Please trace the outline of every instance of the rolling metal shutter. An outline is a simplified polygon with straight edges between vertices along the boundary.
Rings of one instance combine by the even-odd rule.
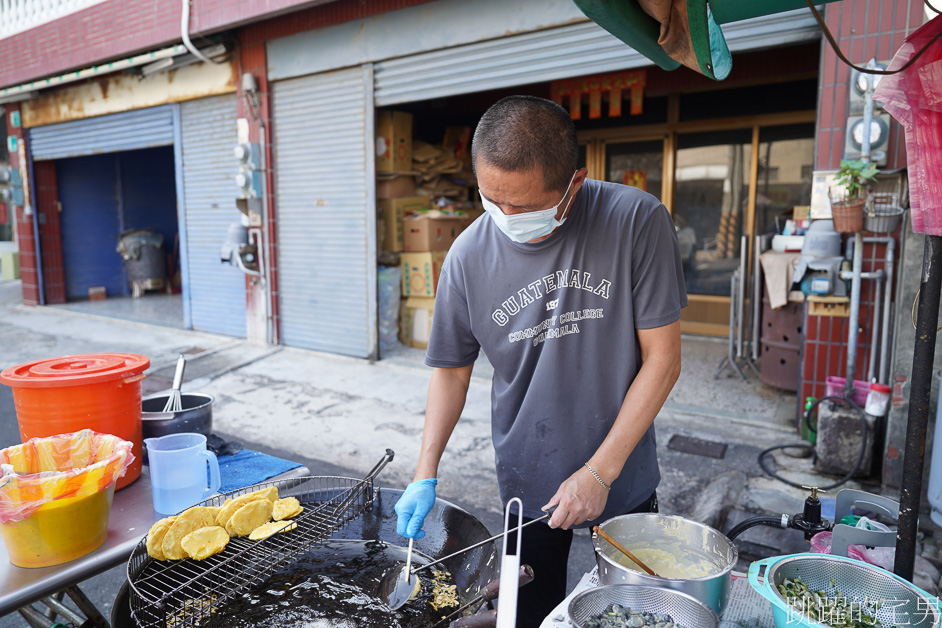
[[[383,61],[375,64],[375,96],[377,107],[579,76],[623,70],[652,65],[649,60],[592,22],[575,24],[496,39]],[[722,29],[731,52],[765,48],[821,38],[820,31],[810,11],[802,9],[723,25]]]
[[[146,148],[174,144],[172,104],[37,127],[29,129],[30,150],[34,161],[56,159]]]
[[[88,298],[90,287],[104,286],[109,297],[128,294],[125,272],[121,256],[115,250],[121,228],[116,180],[116,155],[94,155],[55,163],[59,198],[61,204],[60,223],[67,299]]]
[[[193,329],[242,337],[246,336],[246,308],[245,275],[234,267],[220,262],[220,251],[230,223],[239,221],[241,215],[235,205],[236,189],[233,177],[238,167],[232,151],[237,142],[236,100],[233,94],[184,102],[181,106],[183,194],[184,202],[186,261],[189,280],[189,309]]]
[[[376,230],[373,143],[372,67],[355,68],[274,83],[273,97],[278,206],[279,285],[282,341],[288,345],[365,358],[376,355]]]

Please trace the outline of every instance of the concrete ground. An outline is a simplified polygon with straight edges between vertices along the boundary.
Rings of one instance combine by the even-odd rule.
[[[401,487],[410,482],[419,448],[430,369],[422,364],[422,351],[401,346],[376,363],[292,348],[255,346],[233,338],[131,321],[127,309],[116,308],[115,319],[67,308],[33,308],[20,305],[19,282],[0,282],[0,369],[30,360],[79,353],[119,351],[147,354],[153,362],[144,383],[146,393],[169,388],[176,356],[183,351],[191,356],[183,389],[214,394],[214,431],[227,440],[239,440],[247,447],[304,463],[315,474],[363,475],[388,447],[396,450],[396,460],[382,472],[379,485]],[[752,376],[748,382],[713,375],[726,350],[725,343],[684,337],[682,376],[656,423],[662,481],[658,489],[661,512],[691,517],[727,531],[733,522],[757,514],[799,513],[806,493],[767,477],[757,465],[757,454],[766,447],[794,441],[794,395],[767,388]],[[482,358],[474,371],[465,409],[442,461],[438,495],[465,508],[496,532],[502,525],[489,423],[491,366]],[[756,558],[808,549],[799,532],[756,528],[740,536],[741,569]],[[119,566],[81,585],[106,615],[126,572]],[[810,460],[776,454],[773,459],[780,472],[803,484],[826,485],[836,478],[814,475]],[[587,531],[577,531],[569,572],[570,588],[595,564]],[[19,442],[10,390],[0,385],[0,447]],[[674,448],[680,436],[727,446],[721,457],[711,457]],[[0,618],[0,628],[25,625],[16,614]],[[937,571],[926,576],[933,588],[940,577]],[[879,487],[851,483],[847,485],[877,492]]]

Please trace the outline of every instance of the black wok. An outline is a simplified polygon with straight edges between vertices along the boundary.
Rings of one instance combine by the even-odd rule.
[[[427,536],[414,542],[416,550],[434,559],[443,557],[488,538],[492,535],[483,524],[469,513],[449,502],[437,499],[423,526]],[[331,538],[340,539],[368,540],[377,539],[394,545],[404,545],[404,540],[396,532],[395,503],[403,493],[400,489],[379,488],[372,509],[349,523]],[[496,544],[490,543],[443,562],[444,566],[453,576],[463,602],[477,597],[488,583],[498,577],[499,553]],[[112,628],[136,628],[130,614],[128,585],[126,581],[117,594],[111,616]]]

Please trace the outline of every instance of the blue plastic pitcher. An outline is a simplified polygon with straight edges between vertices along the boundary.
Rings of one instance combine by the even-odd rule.
[[[173,515],[206,499],[218,490],[221,482],[218,462],[215,455],[206,449],[206,436],[196,433],[179,433],[156,438],[145,439],[148,454],[154,509],[159,513],[165,515]],[[210,469],[207,479],[207,464]]]

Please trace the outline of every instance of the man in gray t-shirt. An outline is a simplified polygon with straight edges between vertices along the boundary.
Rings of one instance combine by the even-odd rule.
[[[492,432],[502,501],[520,497],[526,518],[538,518],[545,509],[557,507],[547,526],[536,524],[523,533],[522,561],[533,565],[537,580],[520,591],[518,626],[537,626],[565,595],[566,567],[573,526],[589,526],[620,514],[657,509],[655,493],[660,477],[656,457],[653,421],[680,372],[679,314],[687,302],[676,235],[669,213],[654,197],[631,187],[586,179],[586,171],[578,168],[578,145],[569,113],[554,103],[533,97],[504,98],[485,113],[475,132],[472,155],[486,213],[459,236],[444,263],[438,287],[426,363],[433,367],[422,447],[415,477],[397,505],[400,535],[417,538],[434,497],[438,463],[463,407],[473,364],[482,348],[494,368],[492,391]]]

